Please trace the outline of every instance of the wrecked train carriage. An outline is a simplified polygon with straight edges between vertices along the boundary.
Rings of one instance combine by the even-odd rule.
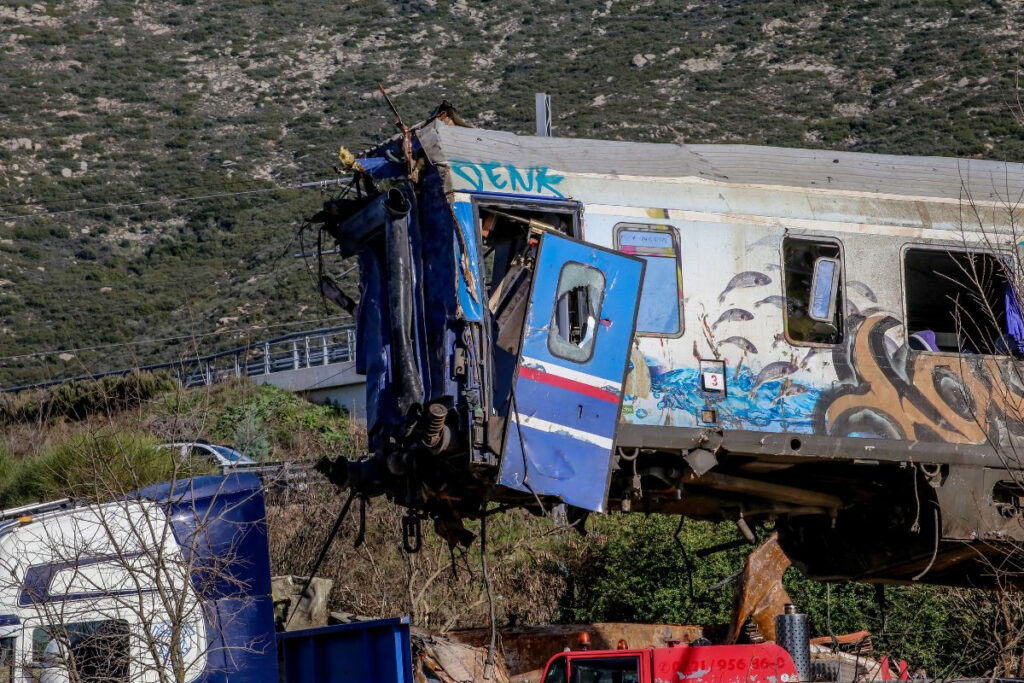
[[[574,517],[589,511],[644,510],[753,522],[775,519],[784,548],[811,576],[881,581],[926,580],[960,584],[981,582],[978,564],[1023,537],[1015,448],[1024,429],[1024,388],[1015,361],[1024,333],[1014,291],[1017,256],[1011,202],[1024,189],[1024,166],[1002,163],[728,145],[667,145],[521,136],[457,126],[443,114],[366,154],[357,165],[361,198],[329,202],[320,216],[346,256],[359,258],[358,364],[367,377],[371,457],[323,468],[335,482],[367,494],[386,493],[421,515],[430,515],[450,541],[468,541],[459,519],[477,515],[485,499],[536,510],[563,500]]]

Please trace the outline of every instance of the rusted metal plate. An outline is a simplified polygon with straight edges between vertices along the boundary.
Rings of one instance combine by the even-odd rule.
[[[735,642],[744,623],[749,617],[766,640],[776,641],[775,617],[784,612],[784,607],[791,599],[782,584],[782,577],[791,564],[789,559],[779,545],[777,534],[772,534],[769,538],[748,555],[742,575],[737,585],[737,593],[728,642]]]

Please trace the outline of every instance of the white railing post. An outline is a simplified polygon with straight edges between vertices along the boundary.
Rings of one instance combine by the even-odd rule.
[[[322,337],[322,342],[323,354],[322,365],[329,365],[329,354],[328,339],[328,335],[325,333]]]
[[[299,352],[297,340],[292,338],[292,349],[293,369],[297,370],[300,366]]]
[[[310,367],[310,345],[309,336],[304,336],[304,344],[305,358],[304,367]]]
[[[268,341],[263,344],[264,360],[264,374],[270,374],[271,369],[270,362],[270,345]]]

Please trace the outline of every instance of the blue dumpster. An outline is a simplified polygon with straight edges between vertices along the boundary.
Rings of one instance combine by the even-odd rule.
[[[280,670],[286,683],[341,681],[356,683],[413,683],[409,618],[403,617],[337,625],[279,633],[277,639]]]

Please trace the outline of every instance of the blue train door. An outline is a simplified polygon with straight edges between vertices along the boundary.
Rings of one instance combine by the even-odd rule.
[[[547,232],[540,239],[507,422],[499,477],[501,485],[542,496],[555,496],[572,505],[594,511],[604,511],[612,461],[613,445],[645,264],[642,260]]]

